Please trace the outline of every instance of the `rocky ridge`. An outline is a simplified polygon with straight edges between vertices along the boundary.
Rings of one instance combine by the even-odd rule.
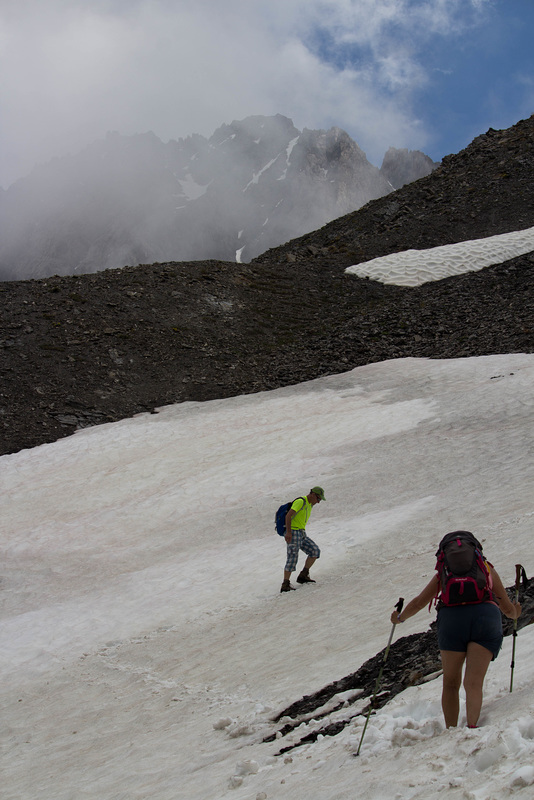
[[[249,264],[215,261],[167,262],[82,275],[0,283],[0,349],[2,353],[0,397],[0,454],[11,453],[61,438],[81,427],[120,419],[170,403],[221,398],[270,389],[352,369],[363,364],[401,357],[449,358],[534,350],[534,254],[527,254],[497,266],[408,289],[345,275],[345,266],[391,252],[455,242],[534,226],[534,120],[534,116],[505,131],[489,131],[429,175],[308,235],[265,253]],[[299,319],[292,317],[296,305]]]
[[[423,249],[532,227],[534,216],[534,115],[505,130],[490,129],[457,154],[447,156],[431,174],[398,189],[395,193],[370,202],[359,210],[335,220],[318,230],[258,256],[254,262],[310,260],[310,257],[336,257],[339,264],[346,266],[407,249]]]

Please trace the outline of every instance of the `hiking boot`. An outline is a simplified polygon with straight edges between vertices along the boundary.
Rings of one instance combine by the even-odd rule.
[[[296,587],[291,586],[290,581],[288,580],[284,580],[281,586],[280,592],[288,592],[292,590],[295,590]]]
[[[296,579],[298,583],[302,584],[307,583],[316,583],[316,581],[310,578],[308,569],[304,568]]]

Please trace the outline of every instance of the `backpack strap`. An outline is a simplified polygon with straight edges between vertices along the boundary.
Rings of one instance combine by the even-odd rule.
[[[485,559],[481,551],[475,550],[480,557],[480,564],[481,568],[486,575],[487,589],[489,596],[490,600],[494,600],[493,591],[493,585],[492,570],[493,566],[490,562]]]
[[[441,591],[441,575],[443,566],[444,556],[443,552],[440,548],[436,554],[437,558],[435,569],[437,573],[437,587],[435,596],[429,601],[428,611],[431,613],[432,605],[436,606],[438,602]]]

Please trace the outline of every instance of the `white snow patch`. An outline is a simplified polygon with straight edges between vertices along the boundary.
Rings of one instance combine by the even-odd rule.
[[[178,179],[183,193],[187,198],[189,200],[195,200],[204,195],[209,187],[209,183],[206,185],[200,185],[194,180],[190,173],[186,173],[184,179]]]
[[[534,227],[524,230],[422,250],[409,250],[380,257],[347,268],[346,272],[362,278],[367,277],[384,283],[408,286],[418,286],[426,282],[474,271],[497,264],[534,250]]]
[[[281,175],[277,180],[284,180],[287,175],[287,171],[290,165],[290,160],[291,154],[300,137],[296,137],[291,141],[286,149],[286,166],[283,171]]]
[[[290,141],[288,146],[286,150],[286,159],[288,164],[290,163],[290,159],[292,152],[298,141],[300,137],[301,136],[297,136],[297,137]]]
[[[278,160],[278,156],[269,161],[258,173],[254,173],[252,178],[242,191],[246,192],[251,185],[258,184],[260,178],[262,174],[263,174]]]

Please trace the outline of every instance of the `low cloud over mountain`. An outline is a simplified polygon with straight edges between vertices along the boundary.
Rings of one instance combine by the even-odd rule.
[[[381,170],[371,164],[355,142],[341,129],[297,131],[290,119],[279,115],[272,117],[255,116],[220,127],[209,139],[196,135],[165,144],[152,133],[126,137],[113,132],[76,155],[55,160],[34,170],[30,176],[15,183],[2,196],[2,231],[0,249],[0,279],[9,280],[84,273],[143,263],[210,259],[249,261],[268,249],[319,228],[326,223],[392,191],[399,186],[428,174],[435,165],[423,152],[389,149]]]

